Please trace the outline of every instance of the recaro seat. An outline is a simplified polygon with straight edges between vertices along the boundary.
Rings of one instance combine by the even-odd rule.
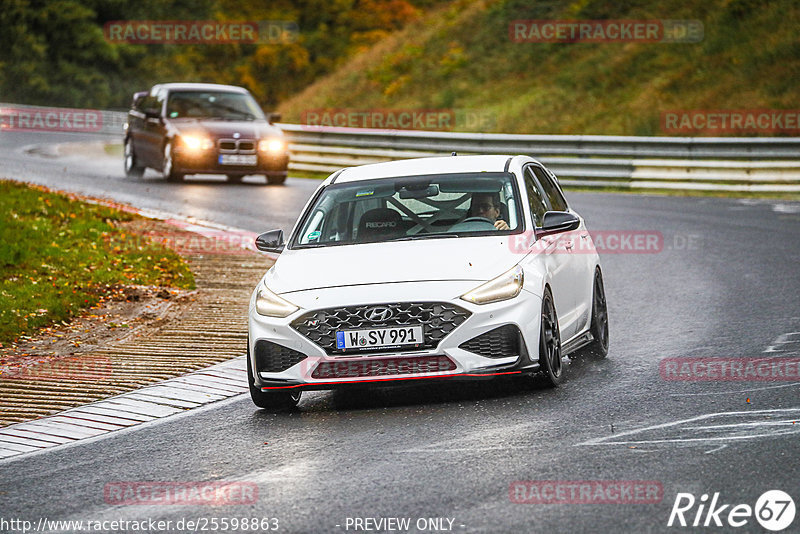
[[[359,243],[379,241],[399,237],[405,235],[405,230],[402,224],[402,218],[400,213],[390,208],[376,208],[366,212],[360,219],[358,229],[356,241]]]

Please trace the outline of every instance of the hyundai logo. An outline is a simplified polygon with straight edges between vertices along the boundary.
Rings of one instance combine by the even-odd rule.
[[[386,321],[391,318],[394,314],[393,310],[388,307],[382,306],[370,308],[364,312],[364,317],[368,320],[374,322],[381,322]]]

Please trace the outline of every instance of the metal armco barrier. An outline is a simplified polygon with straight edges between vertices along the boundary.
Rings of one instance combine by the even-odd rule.
[[[292,154],[289,168],[298,171],[329,173],[344,167],[415,157],[448,156],[454,151],[460,154],[527,154],[549,166],[564,185],[587,187],[762,192],[800,192],[800,137],[666,137],[496,134],[398,130],[382,131],[347,128],[332,128],[291,124],[279,124],[289,140]],[[127,113],[118,111],[78,110],[9,104],[0,104],[0,133],[7,128],[14,114],[29,108],[32,113],[59,109],[71,117],[70,112],[94,111],[102,116],[97,129],[83,132],[122,136]]]
[[[381,131],[280,124],[289,139],[292,153],[290,169],[314,172],[332,172],[343,167],[400,159],[431,156],[449,156],[453,150],[461,154],[527,154],[547,164],[565,185],[587,187],[619,187],[637,189],[682,189],[718,191],[800,192],[800,138],[721,138],[488,134],[421,131]]]

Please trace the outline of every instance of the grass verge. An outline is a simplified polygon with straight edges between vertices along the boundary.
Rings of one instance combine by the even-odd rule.
[[[107,207],[84,202],[66,195],[54,193],[44,188],[0,179],[0,344],[6,344],[37,329],[67,320],[108,297],[114,289],[127,285],[152,285],[194,289],[194,278],[185,261],[173,251],[142,236],[131,235],[119,226],[139,216]]]

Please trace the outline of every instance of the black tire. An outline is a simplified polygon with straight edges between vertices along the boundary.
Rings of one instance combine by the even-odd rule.
[[[248,382],[251,398],[254,404],[260,408],[275,411],[287,411],[296,407],[301,397],[302,392],[300,390],[265,392],[255,386],[249,348],[249,340],[248,338],[247,361],[247,366]]]
[[[126,137],[124,144],[124,170],[127,177],[134,178],[139,178],[143,176],[145,169],[146,168],[138,164],[138,158],[136,157],[131,137]]]
[[[229,183],[236,184],[241,184],[244,176],[240,175],[227,175],[227,179]]]
[[[284,183],[287,177],[285,176],[272,176],[268,175],[266,176],[267,184],[270,185],[280,185]]]
[[[172,154],[173,147],[171,142],[166,142],[164,149],[162,168],[162,173],[166,180],[170,182],[178,182],[182,181],[184,175],[176,171],[174,165]]]
[[[580,351],[581,355],[596,359],[602,359],[606,357],[608,353],[609,343],[609,336],[607,306],[604,289],[602,274],[599,268],[596,268],[593,287],[592,316],[590,330],[594,340]]]
[[[546,287],[543,298],[540,325],[539,360],[543,377],[547,385],[551,387],[558,387],[563,381],[564,368],[561,356],[561,341],[557,315],[550,289]]]

